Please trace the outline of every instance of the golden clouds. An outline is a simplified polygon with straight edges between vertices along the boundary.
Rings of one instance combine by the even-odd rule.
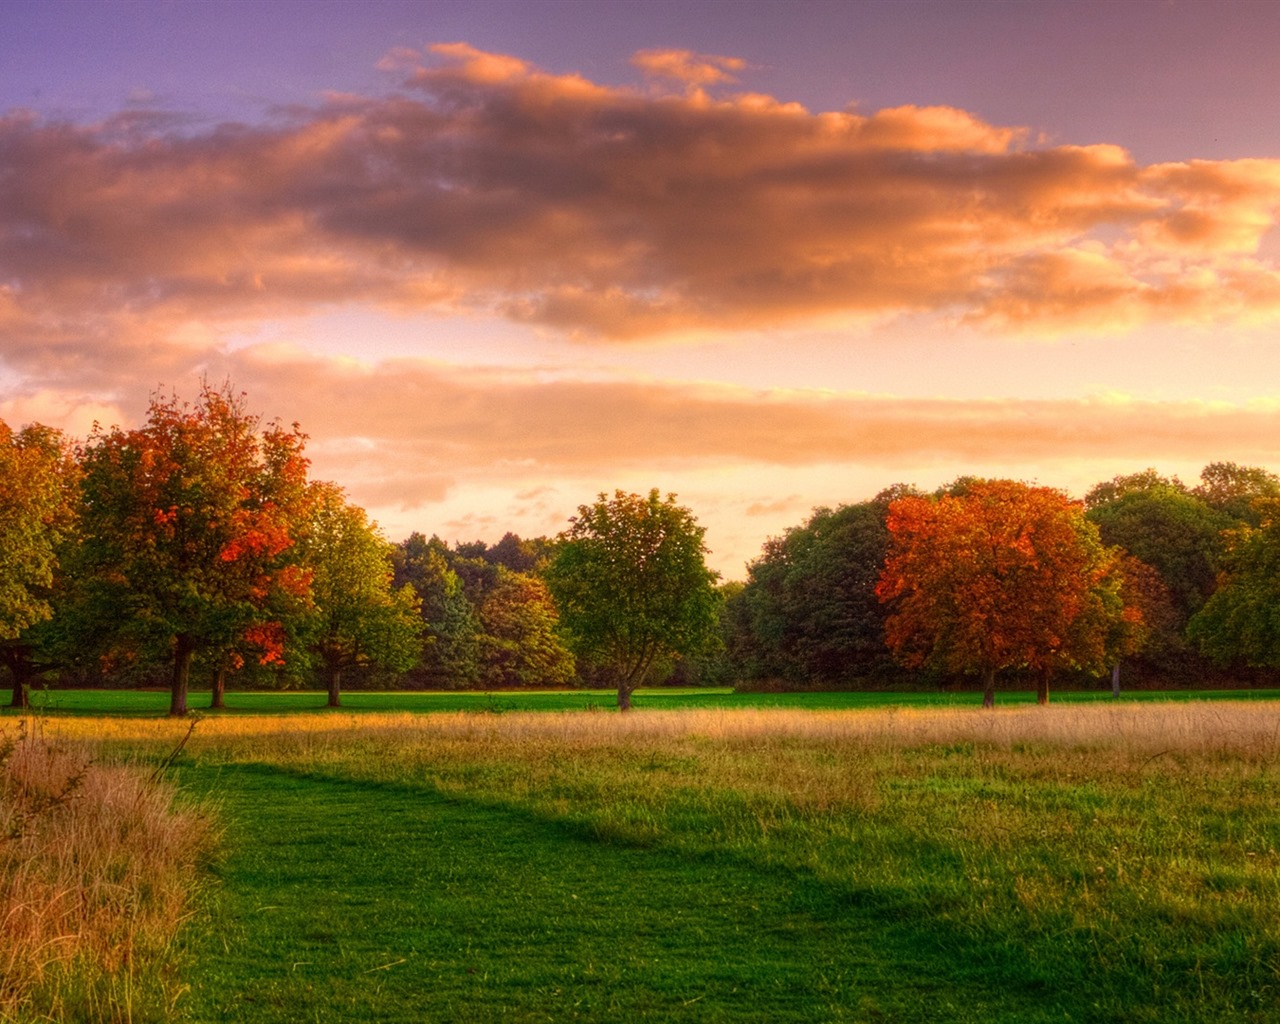
[[[406,92],[382,97],[340,97],[275,124],[197,130],[168,120],[124,117],[98,126],[51,125],[21,114],[0,119],[0,310],[10,359],[35,354],[18,336],[38,332],[74,347],[86,336],[291,314],[335,304],[480,312],[551,327],[589,340],[759,328],[819,318],[925,312],[1025,331],[1120,330],[1147,323],[1270,318],[1278,313],[1276,267],[1259,249],[1280,202],[1280,160],[1201,161],[1140,167],[1117,145],[1030,147],[1020,129],[993,126],[955,108],[902,106],[870,113],[810,111],[763,96],[723,91],[743,62],[684,51],[646,51],[635,58],[645,73],[678,83],[675,93],[603,86],[574,75],[550,75],[521,60],[454,43],[390,53],[382,66],[402,78]]]
[[[1205,462],[1226,457],[1248,462],[1280,463],[1280,406],[1141,401],[1117,395],[1071,400],[975,400],[909,399],[836,392],[756,391],[734,387],[610,380],[583,381],[530,372],[463,370],[409,359],[367,368],[277,351],[269,360],[250,350],[229,367],[238,379],[254,380],[254,401],[299,420],[321,441],[312,451],[319,474],[341,479],[361,501],[412,505],[439,499],[451,486],[467,481],[524,488],[525,482],[608,477],[659,467],[669,471],[741,466],[782,467],[846,466],[876,468],[889,483],[900,466],[938,466],[941,479],[958,466],[1042,466],[1065,460]]]

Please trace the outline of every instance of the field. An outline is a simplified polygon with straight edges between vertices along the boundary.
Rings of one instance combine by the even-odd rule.
[[[189,798],[215,804],[225,837],[180,956],[186,1020],[210,1022],[573,1020],[992,1022],[996,1021],[1280,1021],[1280,702],[1109,702],[980,711],[965,707],[805,710],[734,707],[639,711],[629,716],[583,711],[415,714],[366,711],[264,716],[243,710],[201,720],[169,775]],[[48,737],[95,747],[99,758],[164,756],[188,728],[184,722],[68,714],[42,720]]]

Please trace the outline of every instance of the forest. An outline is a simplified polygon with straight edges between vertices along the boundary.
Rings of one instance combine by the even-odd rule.
[[[157,394],[138,429],[99,428],[81,442],[39,424],[0,431],[0,656],[19,707],[34,686],[161,686],[172,690],[172,714],[187,712],[189,688],[208,689],[215,708],[227,689],[327,688],[330,705],[340,705],[342,688],[495,689],[616,686],[624,709],[638,684],[731,685],[744,689],[904,689],[981,684],[989,704],[996,684],[1033,686],[1046,701],[1050,680],[1079,686],[1275,685],[1280,650],[1280,477],[1262,468],[1215,461],[1193,486],[1150,469],[1098,483],[1078,502],[1055,488],[963,477],[931,493],[894,483],[868,501],[815,510],[806,521],[765,542],[742,582],[721,583],[704,563],[703,529],[674,496],[616,494],[580,508],[560,536],[451,543],[417,532],[394,544],[336,484],[310,479],[303,431],[250,414],[243,394],[206,385],[193,403]]]

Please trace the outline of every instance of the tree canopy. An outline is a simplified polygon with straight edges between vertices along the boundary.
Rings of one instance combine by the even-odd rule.
[[[993,705],[996,672],[1023,667],[1042,674],[1063,667],[1100,667],[1106,660],[1111,625],[1124,611],[1114,553],[1106,550],[1079,505],[1057,490],[999,480],[966,482],[961,495],[902,498],[890,504],[887,523],[891,544],[876,594],[890,606],[885,633],[888,644],[909,667],[927,665],[954,673],[978,673],[984,681],[984,706]]]
[[[255,645],[263,661],[283,657],[283,631],[271,612],[272,600],[281,593],[304,599],[310,576],[285,555],[294,543],[306,499],[306,465],[301,431],[263,422],[246,411],[243,395],[205,385],[194,405],[181,404],[176,397],[153,396],[144,426],[133,430],[95,429],[81,455],[83,470],[84,570],[91,574],[90,599],[114,609],[114,641],[167,650],[171,664],[171,715],[185,715],[190,664],[198,649],[240,641]]]
[[[616,680],[618,707],[629,709],[633,692],[659,658],[697,653],[716,636],[717,575],[705,566],[704,530],[671,493],[663,499],[655,488],[646,496],[616,491],[612,499],[602,492],[594,504],[580,506],[546,575],[574,653],[607,667]]]

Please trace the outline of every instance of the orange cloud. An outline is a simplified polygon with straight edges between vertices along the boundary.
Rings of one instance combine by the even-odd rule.
[[[666,78],[685,83],[692,86],[699,86],[736,81],[735,73],[743,70],[747,63],[739,58],[699,54],[683,49],[652,49],[637,52],[632,58],[632,64],[651,77]]]
[[[395,310],[470,311],[545,326],[585,339],[753,329],[809,320],[925,312],[1034,333],[1079,328],[1118,330],[1149,322],[1258,321],[1280,315],[1277,267],[1259,248],[1280,203],[1280,160],[1201,161],[1140,167],[1117,145],[1029,148],[1024,134],[952,108],[903,106],[874,112],[813,112],[757,94],[662,93],[598,85],[580,76],[548,74],[517,58],[454,43],[390,53],[382,66],[403,76],[405,92],[379,97],[339,97],[271,124],[200,129],[171,119],[126,114],[96,127],[49,123],[21,113],[0,118],[0,328],[5,362],[24,373],[71,373],[78,364],[121,363],[120,352],[161,347],[186,324],[219,326],[353,302]],[[651,50],[636,57],[640,67],[688,83],[743,70],[730,58]]]

